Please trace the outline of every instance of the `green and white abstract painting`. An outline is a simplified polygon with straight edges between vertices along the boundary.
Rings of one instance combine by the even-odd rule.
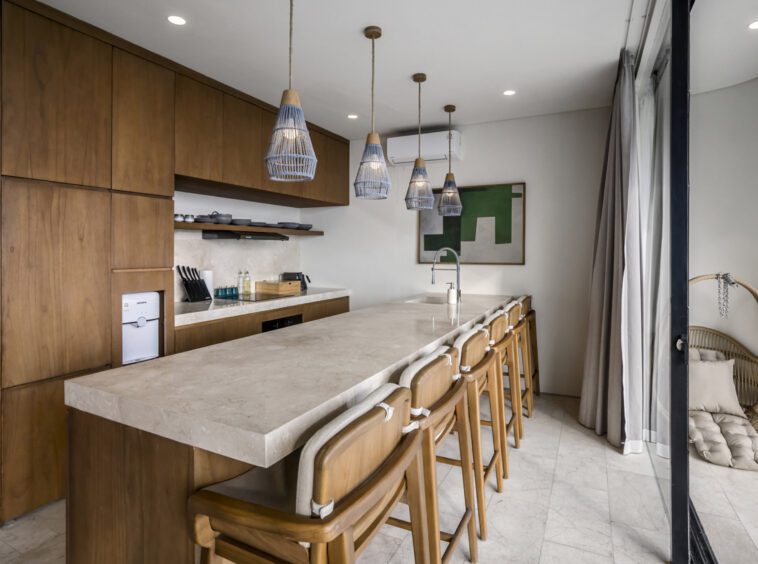
[[[463,209],[461,217],[441,217],[436,210],[440,191],[435,189],[435,209],[419,212],[418,263],[431,263],[437,250],[443,247],[450,247],[457,250],[463,264],[525,264],[525,183],[514,183],[459,188]],[[450,252],[441,257],[442,262],[454,262],[454,258]]]

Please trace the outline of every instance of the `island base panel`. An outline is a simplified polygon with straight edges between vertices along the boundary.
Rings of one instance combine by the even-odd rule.
[[[67,561],[79,564],[108,562],[114,564],[137,562],[165,562],[194,564],[195,555],[190,526],[186,511],[188,497],[200,487],[235,476],[250,469],[249,465],[73,409],[69,409],[69,487],[67,507]]]

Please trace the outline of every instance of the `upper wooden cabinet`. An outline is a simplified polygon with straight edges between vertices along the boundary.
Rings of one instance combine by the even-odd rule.
[[[223,155],[223,114],[224,94],[220,91],[183,75],[176,75],[175,108],[175,149],[176,153],[175,168],[176,174],[211,181],[223,181],[222,171]]]
[[[222,182],[250,188],[260,186],[264,173],[262,141],[260,133],[261,127],[261,115],[263,111],[259,107],[228,94],[223,95],[223,147]]]
[[[311,131],[310,133],[318,161],[316,175],[313,181],[302,184],[302,196],[311,200],[336,205],[349,205],[349,145],[317,131]]]
[[[111,187],[111,46],[63,25],[7,2],[2,3],[2,174],[6,175],[101,187]]]
[[[173,203],[171,199],[139,195],[112,193],[112,268],[118,269],[172,268],[174,259],[174,236]]]
[[[51,183],[9,179],[4,179],[2,185],[2,328],[2,388],[90,369],[105,367],[110,363],[110,192],[76,188]]]
[[[150,194],[172,196],[174,191],[174,72],[119,49],[113,49],[113,141],[112,152],[113,172],[112,189]]]

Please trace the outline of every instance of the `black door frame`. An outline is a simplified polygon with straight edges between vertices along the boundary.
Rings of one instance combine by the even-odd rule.
[[[688,169],[689,159],[689,13],[694,0],[672,0],[671,55],[671,173],[670,184],[671,257],[671,356],[670,392],[671,428],[671,489],[672,563],[685,564],[690,560],[689,540],[690,536],[689,501],[688,398],[687,336],[688,332],[688,280],[689,276],[688,255],[689,183]]]

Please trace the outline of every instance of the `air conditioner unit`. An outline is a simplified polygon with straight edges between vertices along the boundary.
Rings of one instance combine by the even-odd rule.
[[[418,156],[418,135],[413,135],[398,137],[391,137],[387,139],[387,161],[393,165],[403,165],[413,163]],[[421,134],[421,156],[428,162],[446,160],[448,156],[448,131]],[[461,136],[459,131],[453,130],[451,144],[453,159],[461,160]]]

